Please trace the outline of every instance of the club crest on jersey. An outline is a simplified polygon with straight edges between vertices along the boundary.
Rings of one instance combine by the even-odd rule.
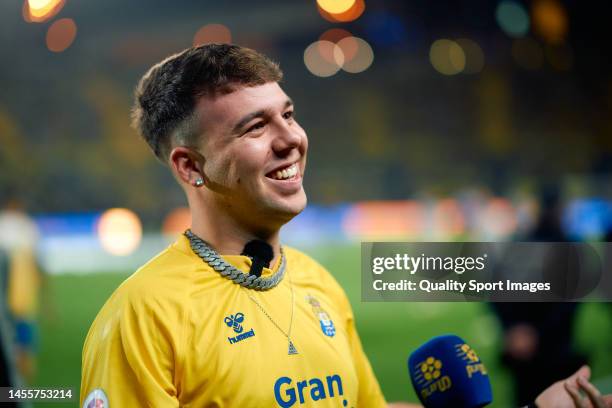
[[[327,336],[332,337],[335,335],[336,331],[334,324],[329,315],[321,306],[319,301],[311,295],[307,295],[306,298],[307,301],[312,307],[313,312],[319,320],[322,332]]]
[[[245,319],[244,313],[239,312],[238,313],[227,316],[224,319],[224,323],[234,331],[237,335],[233,337],[228,337],[229,344],[234,344],[255,335],[254,331],[252,328],[248,331],[244,332],[244,329],[242,325]]]

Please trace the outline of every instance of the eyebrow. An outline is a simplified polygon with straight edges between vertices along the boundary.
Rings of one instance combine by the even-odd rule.
[[[262,110],[255,111],[248,114],[241,118],[238,122],[233,128],[232,133],[236,133],[242,129],[246,124],[255,118],[260,117],[265,115],[270,109],[260,109]],[[293,101],[289,98],[284,102],[283,110],[289,107],[294,105]]]

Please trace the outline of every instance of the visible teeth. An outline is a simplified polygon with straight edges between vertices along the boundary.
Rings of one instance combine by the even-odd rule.
[[[287,168],[281,170],[277,170],[273,175],[275,179],[279,179],[279,180],[292,178],[293,177],[298,174],[298,169],[296,164],[293,164]]]

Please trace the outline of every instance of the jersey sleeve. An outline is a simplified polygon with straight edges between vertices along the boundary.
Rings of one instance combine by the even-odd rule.
[[[178,344],[169,322],[175,322],[176,318],[152,299],[139,291],[126,291],[129,293],[115,293],[102,309],[90,329],[84,346],[82,358],[82,377],[79,403],[83,406],[89,395],[100,395],[100,390],[107,399],[109,407],[178,407],[177,391],[174,381],[175,364]]]

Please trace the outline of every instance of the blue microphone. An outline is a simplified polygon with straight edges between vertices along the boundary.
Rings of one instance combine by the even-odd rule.
[[[488,374],[485,367],[473,349],[462,339],[455,335],[445,335],[432,338],[412,353],[408,360],[408,368],[412,384],[422,404],[427,408],[474,408],[483,407],[492,402],[492,392]]]

